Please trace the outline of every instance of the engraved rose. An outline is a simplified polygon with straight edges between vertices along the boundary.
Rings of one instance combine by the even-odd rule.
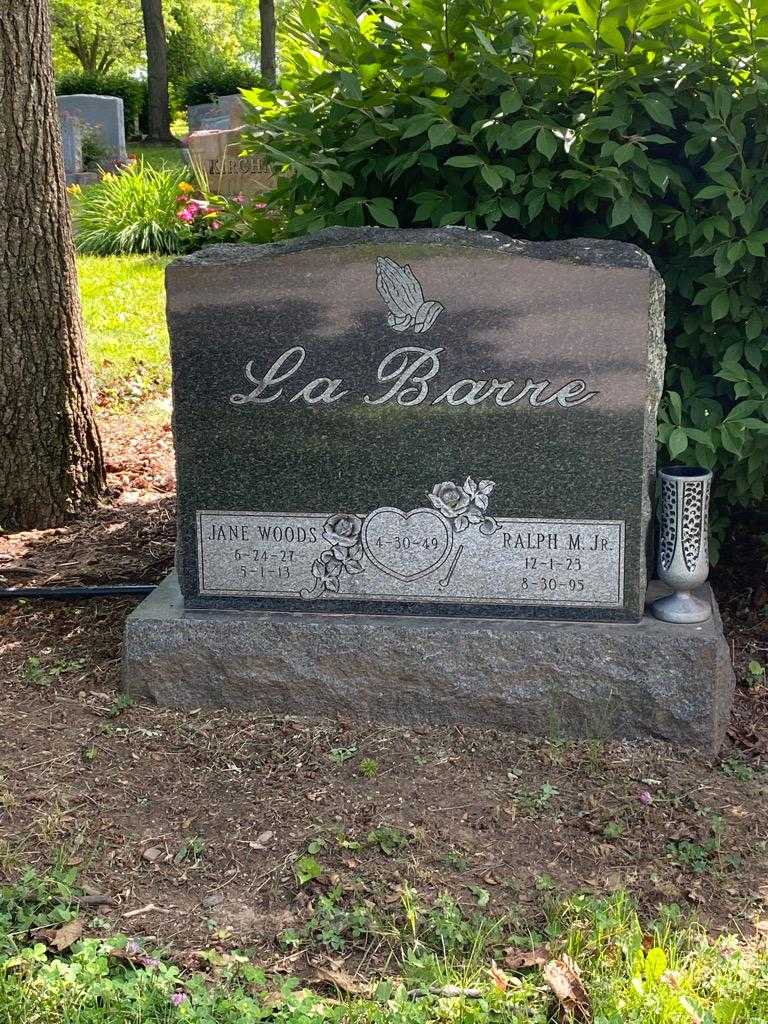
[[[488,480],[475,481],[472,477],[468,477],[460,487],[450,480],[435,485],[428,496],[435,509],[452,522],[454,532],[461,533],[473,525],[478,526],[480,533],[489,536],[500,528],[496,520],[486,514],[489,502],[489,498],[495,487],[495,482]]]
[[[348,572],[353,574],[364,570],[360,561],[363,553],[361,538],[362,519],[358,516],[346,513],[340,513],[331,516],[326,522],[323,529],[323,538],[331,545],[330,552],[325,552],[322,557],[328,556],[342,563]]]
[[[470,504],[470,496],[452,481],[446,481],[435,485],[428,496],[434,508],[449,519],[453,519],[462,515]]]
[[[334,546],[338,545],[344,548],[350,548],[357,545],[363,520],[354,515],[341,513],[330,516],[324,525],[323,532],[323,538]]]

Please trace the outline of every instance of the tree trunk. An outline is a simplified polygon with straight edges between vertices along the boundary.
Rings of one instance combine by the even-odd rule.
[[[276,25],[274,0],[259,0],[260,22],[260,70],[263,84],[269,88],[275,88],[277,80],[276,67]]]
[[[0,14],[0,308],[0,527],[43,528],[63,523],[69,515],[96,501],[105,483],[101,444],[91,408],[70,216],[67,200],[52,66],[48,0],[26,0],[2,5]]]
[[[146,44],[148,72],[148,120],[149,142],[170,143],[176,142],[170,131],[170,120],[167,55],[167,42],[163,15],[162,0],[142,0],[142,11]]]

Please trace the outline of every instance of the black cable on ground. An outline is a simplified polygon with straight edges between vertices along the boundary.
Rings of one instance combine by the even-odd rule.
[[[0,599],[46,599],[50,600],[63,599],[87,599],[104,597],[147,596],[156,588],[149,584],[116,584],[108,585],[76,587],[77,586],[13,588],[0,589]]]

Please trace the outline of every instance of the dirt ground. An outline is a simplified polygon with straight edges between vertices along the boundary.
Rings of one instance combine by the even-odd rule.
[[[56,861],[78,867],[92,928],[152,937],[180,952],[204,945],[252,946],[266,963],[280,963],[293,947],[278,937],[305,934],[364,946],[365,936],[327,912],[328,897],[337,908],[363,908],[372,915],[397,915],[406,883],[428,900],[447,890],[463,905],[509,916],[521,929],[541,926],[547,901],[577,890],[600,894],[627,887],[649,912],[658,904],[676,902],[714,927],[747,929],[768,910],[768,689],[748,668],[749,661],[768,662],[766,553],[752,529],[740,526],[731,540],[729,560],[714,574],[739,680],[731,733],[717,760],[657,744],[561,743],[484,730],[392,728],[352,721],[282,719],[204,710],[184,714],[126,702],[117,691],[122,628],[135,600],[71,602],[3,601],[0,607],[0,885],[30,863],[42,871]],[[174,541],[172,443],[167,425],[105,415],[103,426],[109,461],[110,503],[66,528],[0,538],[0,587],[158,580],[171,568]]]

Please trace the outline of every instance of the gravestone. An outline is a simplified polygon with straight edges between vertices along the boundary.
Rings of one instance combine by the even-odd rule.
[[[167,271],[178,483],[177,572],[128,620],[123,683],[129,691],[181,706],[215,703],[274,711],[348,712],[396,721],[457,721],[577,735],[655,735],[710,747],[722,739],[733,680],[718,619],[696,628],[663,624],[644,615],[651,544],[656,412],[664,370],[662,283],[646,255],[628,244],[589,240],[534,244],[467,230],[338,229],[268,246],[214,246],[174,262]]]
[[[210,102],[208,103],[194,104],[187,107],[187,116],[188,128],[190,133],[200,130],[203,126],[203,121],[216,107],[216,103]]]
[[[125,162],[127,158],[125,135],[123,101],[121,97],[81,94],[73,95],[57,96],[60,120],[66,115],[77,117],[83,125],[87,125],[96,129],[102,144],[108,151],[108,160],[112,162]]]
[[[61,117],[60,125],[61,129],[62,148],[66,185],[87,185],[95,183],[98,179],[98,173],[85,171],[83,167],[82,142],[82,125],[79,118],[64,111]]]
[[[240,128],[220,131],[201,130],[188,136],[187,143],[190,162],[205,178],[211,191],[217,194],[230,197],[242,194],[248,196],[263,194],[275,187],[275,178],[258,155],[241,156],[242,141]]]

